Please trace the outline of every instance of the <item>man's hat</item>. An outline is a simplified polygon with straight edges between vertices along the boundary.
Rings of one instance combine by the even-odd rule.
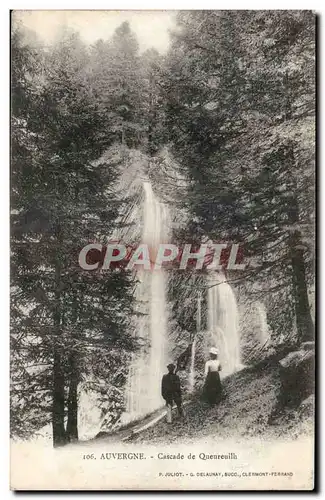
[[[175,366],[173,363],[169,363],[167,366],[168,370],[169,368],[173,368],[174,370]]]
[[[219,353],[218,349],[214,347],[212,347],[211,349],[210,347],[209,353],[214,355],[218,355]]]

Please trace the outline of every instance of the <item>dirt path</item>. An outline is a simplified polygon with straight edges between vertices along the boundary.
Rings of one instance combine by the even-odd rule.
[[[148,429],[152,426],[156,424],[163,419],[166,414],[166,409],[163,407],[149,414],[140,420],[127,424],[116,430],[109,433],[104,432],[100,433],[94,438],[88,441],[90,443],[102,441],[103,442],[122,442],[128,440],[142,432]]]
[[[151,413],[144,417],[140,420],[130,423],[118,429],[109,433],[102,432],[91,440],[87,441],[88,443],[99,442],[99,441],[107,443],[108,442],[121,442],[130,441],[136,438],[140,434],[148,430],[152,427],[156,425],[165,420],[166,412],[166,407],[162,407],[157,410]],[[175,424],[175,421],[177,411],[175,407],[173,410],[173,420]],[[183,407],[185,408],[192,402],[190,401],[183,401]]]

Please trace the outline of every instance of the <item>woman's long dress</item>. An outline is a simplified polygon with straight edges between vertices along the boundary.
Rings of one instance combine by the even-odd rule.
[[[203,391],[203,397],[210,405],[214,405],[220,401],[222,393],[222,388],[219,371],[220,371],[220,362],[216,360],[211,360],[206,363],[205,369],[205,373],[206,377],[204,386]]]

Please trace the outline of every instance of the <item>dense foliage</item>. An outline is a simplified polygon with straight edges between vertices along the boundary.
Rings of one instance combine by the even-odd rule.
[[[169,131],[169,145],[178,163],[187,171],[189,186],[185,202],[190,214],[189,231],[200,240],[206,235],[214,241],[231,241],[244,244],[246,258],[251,257],[251,264],[239,281],[247,284],[260,283],[256,294],[271,301],[282,314],[278,316],[280,329],[283,329],[282,313],[288,318],[286,325],[291,331],[290,318],[296,317],[298,338],[306,340],[313,338],[313,327],[308,299],[308,288],[313,280],[314,161],[315,139],[314,124],[315,58],[315,17],[310,11],[260,11],[254,12],[242,11],[204,12],[180,12],[171,48],[166,61],[166,70],[163,90],[166,102],[166,121]]]

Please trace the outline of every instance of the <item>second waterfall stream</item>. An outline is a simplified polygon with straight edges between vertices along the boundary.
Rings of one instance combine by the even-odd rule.
[[[240,347],[239,320],[237,303],[235,295],[231,287],[226,281],[224,275],[218,273],[209,275],[208,282],[208,338],[207,340],[210,347],[217,347],[219,351],[219,357],[222,367],[222,376],[227,375],[237,370],[240,366],[241,361],[240,356]]]

